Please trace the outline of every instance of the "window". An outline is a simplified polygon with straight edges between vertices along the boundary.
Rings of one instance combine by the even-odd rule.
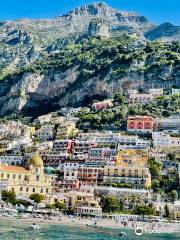
[[[23,187],[20,187],[20,191],[23,191]]]
[[[36,176],[36,181],[39,181],[39,175]]]
[[[1,175],[2,179],[4,176],[4,174],[2,172]]]
[[[11,177],[9,176],[11,175],[7,174],[7,178]]]
[[[48,193],[48,189],[46,189],[46,193]]]
[[[26,189],[26,192],[30,191],[29,190],[28,186]]]
[[[33,188],[32,191],[35,192],[35,188]]]
[[[19,175],[19,180],[21,180],[21,175]]]
[[[14,175],[13,173],[13,179],[17,178],[16,177],[15,173]]]
[[[43,189],[41,189],[41,193],[43,193]]]

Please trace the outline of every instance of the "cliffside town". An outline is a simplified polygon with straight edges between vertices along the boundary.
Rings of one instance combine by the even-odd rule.
[[[133,214],[155,215],[175,219],[180,219],[179,205],[180,169],[180,127],[180,118],[178,109],[170,116],[138,115],[134,112],[124,118],[126,127],[121,126],[117,127],[115,122],[108,120],[108,113],[104,115],[104,123],[109,123],[109,128],[96,125],[91,125],[88,116],[95,115],[108,111],[114,112],[118,107],[127,107],[135,109],[140,104],[144,106],[147,112],[149,104],[160,99],[162,104],[168,103],[168,109],[172,108],[171,98],[175,99],[173,103],[179,100],[179,89],[173,89],[169,95],[164,95],[163,89],[150,89],[148,93],[139,93],[134,90],[128,90],[125,95],[115,95],[113,99],[94,102],[90,108],[64,108],[59,111],[40,116],[35,119],[14,115],[1,119],[0,130],[0,184],[2,200],[17,207],[21,204],[28,211],[27,206],[34,205],[36,201],[47,209],[55,208],[68,213],[79,214],[83,216],[101,216],[108,213],[117,212]],[[167,111],[166,106],[163,111]]]
[[[149,219],[150,215],[155,220],[180,219],[180,59],[179,26],[174,26],[168,23],[157,26],[151,22],[145,17],[135,13],[123,12],[113,9],[103,3],[95,3],[74,10],[62,16],[51,19],[38,20],[22,19],[15,21],[0,22],[0,183],[0,197],[1,203],[0,212],[6,213],[12,210],[19,213],[26,213],[39,218],[46,218],[60,212],[69,215],[100,218],[107,217],[116,219],[117,214],[125,214]],[[125,227],[128,222],[122,221]]]

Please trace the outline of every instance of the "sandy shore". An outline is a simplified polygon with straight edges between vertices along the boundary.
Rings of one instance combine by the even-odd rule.
[[[115,228],[122,229],[120,228],[126,229],[124,228],[130,229],[134,229],[137,227],[142,227],[143,229],[156,230],[166,230],[172,232],[180,232],[180,223],[168,223],[170,222],[165,223],[160,222],[146,223],[148,222],[127,221],[127,225],[125,227],[123,221],[119,220],[120,221],[108,220],[102,219],[104,220],[98,220],[97,222],[97,226],[101,228]],[[43,224],[50,224],[65,225],[74,226],[85,227],[90,226],[93,224],[93,220],[89,219],[84,219],[74,218],[74,219],[63,216],[61,220],[51,219],[53,220],[41,218],[16,218],[12,216],[7,217],[3,216],[0,216],[0,221],[6,222],[4,221],[15,223],[23,223],[27,224],[36,223],[40,225]]]

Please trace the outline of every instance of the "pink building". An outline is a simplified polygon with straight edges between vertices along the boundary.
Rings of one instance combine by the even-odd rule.
[[[112,104],[111,100],[103,100],[105,101],[94,103],[92,106],[92,107],[95,111],[107,109],[113,107],[113,102]]]

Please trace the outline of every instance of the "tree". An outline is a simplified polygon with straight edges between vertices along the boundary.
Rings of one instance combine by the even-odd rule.
[[[160,172],[161,164],[154,159],[155,158],[150,158],[148,161],[149,168],[151,175],[153,178],[157,178],[160,174]]]
[[[155,215],[156,213],[155,209],[150,205],[149,206],[143,205],[145,206],[136,206],[135,210],[135,214],[140,215],[144,215],[142,216],[147,215]]]
[[[120,211],[122,208],[118,199],[118,197],[109,195],[105,196],[104,195],[101,199],[102,207],[103,212],[111,212]]]
[[[22,206],[27,207],[31,205],[30,202],[26,201],[28,200],[21,199],[20,200],[16,200],[16,204],[19,205],[24,205]]]
[[[44,195],[38,194],[39,193],[35,193],[30,195],[30,199],[32,200],[37,204],[41,203],[45,198]]]
[[[160,182],[159,179],[153,179],[152,182],[152,189],[156,192],[161,192],[160,186]]]
[[[178,194],[176,190],[172,190],[172,192],[170,194],[172,201],[175,202],[178,198]]]
[[[168,205],[167,207],[167,203],[164,208],[165,210],[165,217],[168,218],[169,218],[170,215]]]
[[[55,202],[55,208],[58,208],[60,210],[65,209],[65,205],[64,202]]]
[[[3,190],[1,193],[2,200],[3,200],[8,203],[10,203],[14,205],[16,204],[16,196],[15,192],[10,190],[11,191]]]
[[[48,209],[55,209],[56,208],[54,204],[47,204],[46,207]]]
[[[119,94],[115,94],[114,98],[114,102],[116,102],[121,105],[125,103],[125,97],[123,95]]]
[[[171,153],[168,153],[167,156],[169,159],[169,160],[174,161],[176,160],[175,154]]]

